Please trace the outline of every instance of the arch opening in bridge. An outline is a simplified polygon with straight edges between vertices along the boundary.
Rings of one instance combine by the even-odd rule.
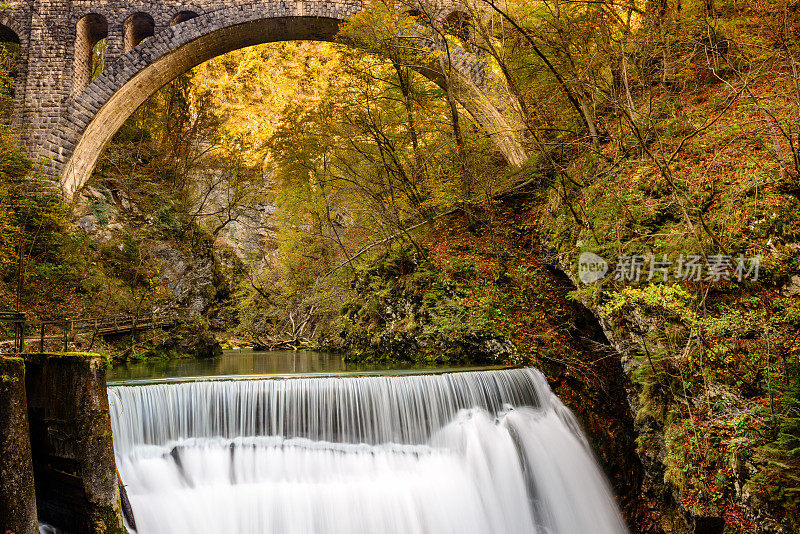
[[[9,27],[3,24],[0,24],[0,43],[12,43],[18,45],[21,43],[20,39],[16,32]]]
[[[198,13],[191,11],[181,11],[174,15],[170,22],[170,26],[174,26],[174,25],[182,23],[195,18],[198,16]]]
[[[472,27],[470,15],[462,11],[454,11],[443,19],[443,25],[444,32],[457,38],[463,43],[469,43]]]
[[[96,13],[91,13],[81,17],[76,26],[72,83],[72,96],[77,96],[104,70],[105,40],[108,35],[108,22],[104,16]]]
[[[123,25],[123,52],[128,52],[139,44],[144,40],[155,35],[155,23],[153,17],[145,13],[134,13],[127,18]]]
[[[6,74],[0,81],[0,123],[8,123],[12,121],[12,117],[14,110],[14,104],[16,89],[16,81],[19,70],[20,53],[21,41],[16,32],[4,24],[0,24],[0,71]]]
[[[360,10],[357,5],[344,5],[350,12],[340,13],[343,4],[331,4],[330,8],[323,4],[319,9],[336,16],[287,16],[264,18],[261,13],[252,14],[243,8],[233,12],[246,19],[237,24],[229,23],[225,13],[209,13],[185,21],[178,27],[168,27],[118,59],[91,86],[91,99],[75,98],[66,118],[77,137],[74,147],[67,146],[65,151],[68,155],[62,170],[62,185],[68,199],[87,182],[103,149],[129,116],[148,98],[160,88],[197,65],[233,50],[264,43],[295,40],[332,41],[338,32],[340,23]],[[482,125],[509,163],[520,166],[527,156],[514,131],[503,118],[486,95],[482,93],[467,75],[453,75],[449,76],[457,98],[478,124]],[[421,73],[439,85],[444,82],[435,69],[419,68]]]

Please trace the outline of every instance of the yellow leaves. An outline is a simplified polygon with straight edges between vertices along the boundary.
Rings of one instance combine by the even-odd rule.
[[[235,51],[207,62],[195,69],[194,89],[208,91],[212,96],[211,101],[216,113],[222,120],[221,137],[233,140],[245,139],[252,149],[250,163],[255,165],[268,157],[262,152],[267,140],[274,134],[289,106],[303,101],[312,106],[324,96],[330,83],[337,78],[333,74],[340,68],[339,46],[328,43],[312,42],[284,42],[257,46]]]

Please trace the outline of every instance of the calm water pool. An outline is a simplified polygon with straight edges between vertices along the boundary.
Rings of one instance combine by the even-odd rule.
[[[359,364],[344,362],[341,354],[326,352],[299,350],[255,351],[247,349],[224,350],[222,357],[203,359],[182,359],[129,363],[114,366],[108,373],[108,385],[139,383],[151,383],[181,381],[206,380],[210,378],[246,378],[256,376],[326,375],[357,374],[397,374],[434,372],[475,369],[490,369],[499,367],[433,367],[391,364]]]

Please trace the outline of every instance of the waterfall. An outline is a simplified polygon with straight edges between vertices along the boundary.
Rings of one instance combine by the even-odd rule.
[[[552,393],[540,373],[532,368],[404,376],[296,378],[197,382],[108,388],[118,468],[131,502],[139,533],[424,534],[570,534],[627,532],[609,488],[574,417]]]

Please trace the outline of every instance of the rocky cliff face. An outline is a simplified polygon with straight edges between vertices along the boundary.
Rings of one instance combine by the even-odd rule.
[[[215,272],[216,266],[213,254],[191,254],[164,243],[156,244],[152,252],[160,261],[162,266],[159,277],[161,281],[171,292],[175,306],[186,311],[191,315],[204,315],[209,311],[216,295],[219,282],[219,275]]]
[[[693,533],[722,534],[725,522],[719,522],[720,517],[716,516],[710,527],[695,528],[696,518],[682,510],[671,488],[664,480],[664,440],[663,429],[654,426],[651,421],[643,421],[636,418],[639,407],[638,392],[631,377],[637,364],[631,353],[639,348],[638,341],[631,332],[623,333],[614,330],[608,317],[600,308],[590,301],[584,301],[583,306],[592,316],[592,321],[600,331],[604,341],[610,344],[618,356],[621,371],[625,377],[624,397],[618,399],[624,402],[629,413],[633,426],[632,430],[637,442],[646,446],[637,446],[635,454],[641,466],[638,498],[645,517],[642,531],[671,534],[689,534]],[[559,269],[574,287],[579,287],[580,282],[575,275],[572,265],[561,260],[558,265]],[[711,517],[699,516],[701,525]]]
[[[158,264],[158,280],[171,293],[171,303],[166,306],[183,310],[188,314],[206,316],[212,308],[221,288],[225,291],[229,281],[224,274],[236,271],[245,262],[262,263],[268,260],[274,238],[274,204],[256,202],[236,207],[234,214],[224,212],[225,198],[206,198],[205,211],[218,214],[209,218],[208,224],[218,231],[214,242],[188,237],[183,240],[154,232],[153,236],[141,242],[145,251]],[[78,216],[73,230],[83,234],[96,243],[114,245],[125,232],[142,227],[159,228],[158,215],[140,210],[135,201],[120,191],[98,185],[83,188],[74,208]]]
[[[276,230],[274,217],[276,208],[274,203],[265,203],[257,202],[242,208],[235,219],[231,221],[218,233],[215,244],[230,249],[241,262],[248,262],[261,263],[266,261],[270,252],[274,247]]]
[[[730,498],[745,515],[741,523],[729,524],[714,499],[701,494],[696,505],[689,507],[682,503],[677,489],[669,480],[668,440],[667,429],[657,418],[646,415],[642,405],[642,388],[633,377],[639,372],[641,364],[635,353],[650,350],[642,343],[663,326],[663,310],[651,310],[650,314],[639,309],[626,311],[621,318],[612,318],[604,307],[589,299],[583,299],[584,308],[592,314],[594,323],[601,329],[603,338],[611,345],[619,356],[622,371],[626,378],[626,401],[633,422],[637,445],[636,454],[641,465],[641,482],[639,498],[648,518],[648,531],[670,534],[717,534],[755,531],[770,534],[784,532],[761,501],[748,490],[748,483],[758,472],[758,465],[739,456],[732,459],[733,494]],[[573,264],[563,261],[563,255],[557,266],[577,289],[583,285],[577,278]],[[674,358],[681,358],[681,354],[669,354]]]

